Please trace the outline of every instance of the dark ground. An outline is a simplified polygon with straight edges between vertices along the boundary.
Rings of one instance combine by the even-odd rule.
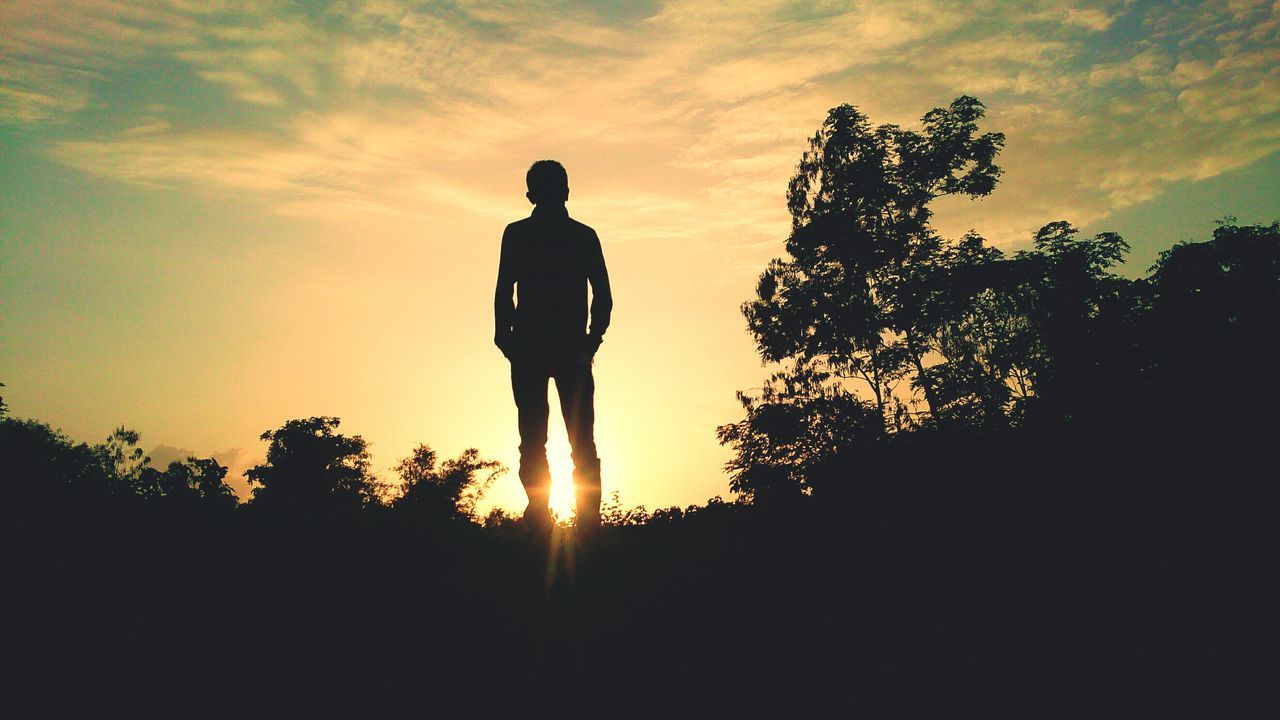
[[[1225,430],[1216,438],[1175,434],[926,440],[851,464],[846,488],[778,511],[721,504],[643,526],[607,528],[591,547],[576,547],[563,530],[550,574],[547,549],[515,526],[481,527],[419,522],[384,513],[345,518],[290,520],[243,511],[217,517],[87,508],[24,515],[5,526],[6,717],[392,717],[522,713],[612,716],[743,715],[913,717],[1262,717],[1274,682],[1275,498],[1265,431],[1248,436]]]

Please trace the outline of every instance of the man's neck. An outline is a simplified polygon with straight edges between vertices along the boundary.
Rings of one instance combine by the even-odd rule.
[[[563,203],[539,203],[533,208],[533,216],[560,217],[568,217],[567,209]]]

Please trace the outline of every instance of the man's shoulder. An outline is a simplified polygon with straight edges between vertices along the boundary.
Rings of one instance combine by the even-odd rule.
[[[579,242],[585,242],[589,243],[597,239],[596,231],[590,226],[571,217],[567,217],[567,230],[566,235],[574,238]]]
[[[585,235],[594,235],[595,231],[592,227],[571,217],[568,219],[571,226],[578,232]]]
[[[508,224],[505,231],[508,235],[517,236],[538,232],[545,231],[546,227],[536,216],[529,216],[515,221]],[[590,226],[571,217],[561,216],[560,233],[566,226],[572,234],[589,238],[595,237],[595,230]]]
[[[506,232],[521,232],[529,228],[531,225],[532,217],[525,217],[510,223],[506,227]]]

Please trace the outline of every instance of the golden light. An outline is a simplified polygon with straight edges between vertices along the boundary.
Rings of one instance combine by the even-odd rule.
[[[548,462],[552,476],[552,486],[550,498],[550,507],[558,522],[568,522],[575,512],[575,504],[573,492],[573,465],[570,452],[563,428],[553,428],[549,431],[548,452]]]

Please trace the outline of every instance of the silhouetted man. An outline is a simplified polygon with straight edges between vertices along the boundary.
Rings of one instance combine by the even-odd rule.
[[[526,173],[527,197],[535,206],[530,217],[508,225],[503,235],[495,298],[495,343],[511,362],[511,376],[521,441],[519,475],[529,500],[524,519],[536,528],[545,529],[552,525],[549,502],[551,480],[546,453],[549,408],[547,399],[548,379],[555,380],[574,463],[574,485],[578,527],[591,529],[599,526],[601,488],[600,465],[593,434],[594,419],[592,361],[610,321],[612,298],[600,242],[593,229],[570,218],[565,207],[569,192],[566,171],[557,161],[543,160],[534,163]],[[587,296],[588,282],[592,293],[589,330]],[[518,304],[513,304],[513,289],[518,295]]]

